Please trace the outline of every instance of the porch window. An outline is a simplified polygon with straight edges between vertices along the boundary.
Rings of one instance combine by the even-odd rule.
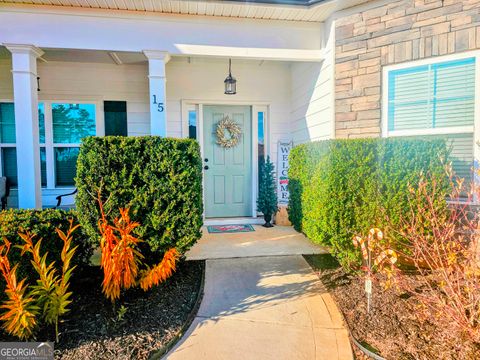
[[[257,133],[258,155],[258,184],[260,184],[261,175],[260,171],[261,169],[261,165],[265,159],[266,154],[265,143],[265,112],[263,111],[258,111],[257,114]]]
[[[0,103],[0,141],[1,175],[6,176],[9,182],[10,186],[14,187],[18,186],[17,167],[16,140],[15,126],[14,103]],[[41,180],[41,184],[44,188],[47,182],[46,177],[46,162],[45,139],[45,125],[44,104],[40,102],[38,107],[40,138],[39,137],[40,148]]]
[[[16,140],[15,127],[14,106],[13,103],[0,103],[0,141],[1,175],[7,177],[10,186],[17,186],[18,182],[17,177],[17,170],[16,149],[15,144]]]
[[[0,103],[0,143],[5,144],[15,144],[16,140],[15,128],[14,103]]]
[[[384,124],[384,135],[389,136],[404,136],[441,137],[447,139],[452,148],[452,159],[453,167],[457,175],[471,181],[474,155],[475,85],[475,71],[476,57],[469,57],[446,61],[425,63],[395,66],[386,70],[385,79],[387,83],[386,105],[385,111],[387,118]]]
[[[81,137],[96,135],[96,104],[75,104],[40,102],[38,106],[39,135],[41,180],[41,187],[47,187],[49,175],[51,179],[49,187],[69,187],[74,186],[74,179],[76,171],[76,161],[78,156]],[[14,102],[0,103],[0,176],[6,176],[11,186],[15,188],[18,184],[15,123]]]
[[[45,107],[44,103],[39,103],[38,106],[39,131],[40,155],[41,179],[41,186],[46,188],[47,184],[46,163],[46,158],[45,135]]]
[[[95,135],[95,104],[54,104],[52,106],[53,144],[65,143],[72,144],[79,144],[82,138]]]
[[[17,170],[17,164],[16,147],[3,147],[1,152],[2,160],[2,175],[7,177],[9,184],[14,187],[18,185]]]
[[[52,110],[53,146],[54,152],[55,186],[74,186],[74,179],[76,171],[76,163],[81,139],[88,136],[94,136],[96,133],[96,106],[93,104],[80,104],[52,103]]]
[[[79,147],[57,147],[54,149],[55,165],[55,182],[57,186],[74,186],[74,178],[76,174],[76,165],[77,159],[79,152]]]
[[[40,146],[40,157],[41,177],[41,185],[42,187],[46,187],[47,185],[47,179],[46,160],[46,151],[45,147]]]
[[[258,128],[258,150],[259,162],[260,164],[261,160],[265,158],[265,124],[264,117],[265,119],[265,114],[262,110],[262,112],[258,112],[258,120],[257,124]]]
[[[189,111],[188,112],[188,134],[190,139],[197,139],[197,115],[196,110],[191,110]]]
[[[39,103],[38,105],[38,109],[39,129],[39,143],[41,144],[45,144],[45,108],[44,103]]]

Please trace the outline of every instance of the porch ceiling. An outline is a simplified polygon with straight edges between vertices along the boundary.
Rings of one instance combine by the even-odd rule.
[[[151,12],[194,15],[260,19],[317,22],[321,22],[327,19],[333,12],[367,2],[369,0],[232,0],[228,1],[218,0],[103,0],[0,0],[0,10],[2,4],[26,4],[68,7],[137,11],[142,12]]]

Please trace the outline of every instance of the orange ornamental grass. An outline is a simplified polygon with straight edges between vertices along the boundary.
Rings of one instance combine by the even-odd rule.
[[[1,307],[7,310],[0,318],[0,320],[4,322],[3,327],[7,332],[22,339],[26,339],[32,337],[35,328],[37,323],[36,318],[39,309],[35,304],[35,300],[30,293],[26,293],[27,286],[25,284],[25,278],[18,283],[16,278],[17,264],[12,269],[7,256],[10,249],[11,243],[6,239],[4,239],[4,244],[0,246],[0,271],[6,283],[5,293],[8,298]]]
[[[128,289],[136,284],[136,278],[139,271],[139,264],[143,256],[137,249],[137,245],[141,240],[132,235],[133,230],[141,224],[132,221],[129,215],[129,209],[120,209],[120,216],[114,220],[114,225],[109,224],[103,210],[103,205],[99,202],[100,205],[101,219],[99,223],[99,228],[102,236],[100,244],[102,254],[101,259],[101,266],[104,272],[104,279],[102,285],[105,296],[113,302],[120,297],[120,292],[121,288]]]
[[[133,235],[133,231],[141,224],[130,219],[129,209],[120,209],[120,216],[114,219],[114,225],[109,224],[103,208],[103,204],[99,201],[101,218],[99,222],[99,229],[102,237],[100,244],[102,254],[101,257],[101,266],[104,272],[104,279],[102,285],[105,296],[113,302],[119,298],[121,289],[128,289],[139,284],[144,291],[164,281],[172,275],[176,268],[176,262],[180,256],[174,247],[166,252],[162,261],[158,264],[150,268],[140,271],[140,267],[144,267],[142,261],[144,257],[138,249],[138,244],[142,241]]]
[[[180,256],[178,252],[174,247],[165,253],[163,258],[161,262],[157,265],[150,269],[150,268],[143,272],[142,273],[142,277],[139,282],[142,289],[146,291],[164,281],[171,276],[176,269],[176,262]]]

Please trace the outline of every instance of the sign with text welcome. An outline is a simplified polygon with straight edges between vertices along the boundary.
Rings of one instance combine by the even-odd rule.
[[[293,142],[278,141],[277,166],[277,186],[278,204],[283,205],[287,205],[289,196],[288,187],[288,181],[289,183],[288,174],[288,169],[289,165],[288,158],[290,151],[293,145]]]

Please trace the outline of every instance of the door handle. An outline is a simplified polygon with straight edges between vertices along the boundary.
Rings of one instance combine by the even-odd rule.
[[[210,168],[207,166],[208,165],[204,166],[204,170],[208,170]]]

